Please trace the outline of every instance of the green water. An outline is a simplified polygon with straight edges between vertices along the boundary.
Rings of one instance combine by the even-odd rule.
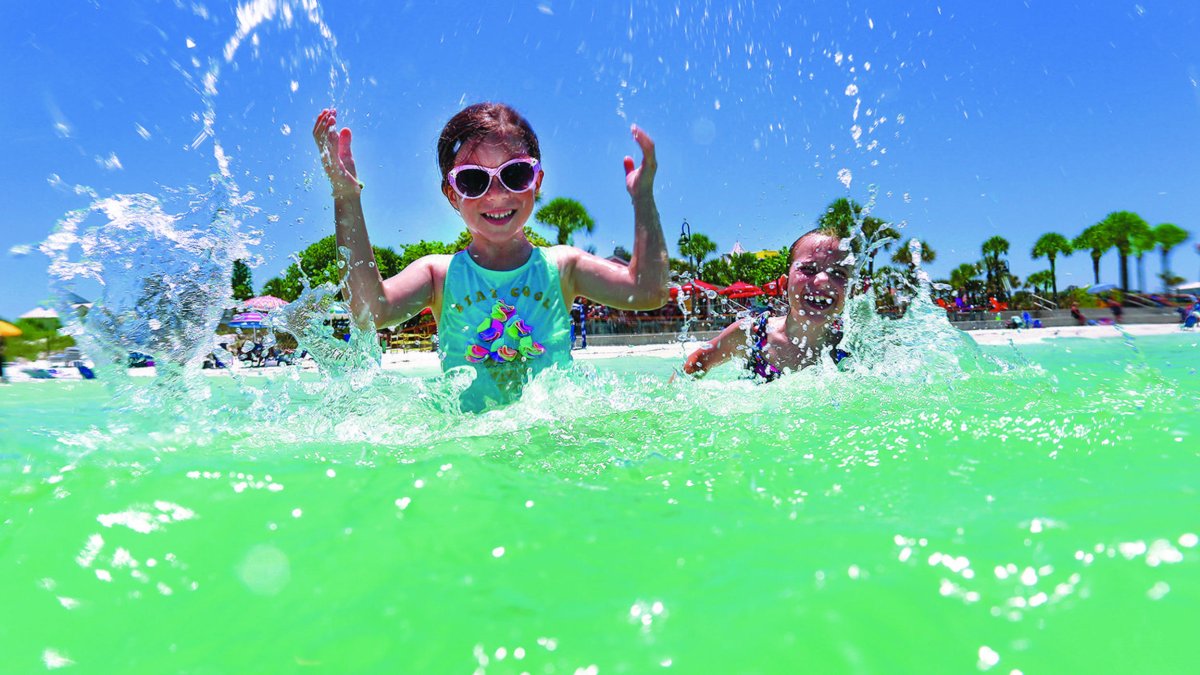
[[[682,672],[1183,672],[1195,667],[1200,575],[1196,337],[1182,335],[984,350],[1014,367],[899,377],[804,373],[767,387],[734,381],[732,371],[702,382],[667,383],[674,360],[603,360],[532,390],[518,406],[476,417],[447,412],[446,382],[386,374],[352,384],[289,379],[213,380],[184,394],[142,382],[118,395],[97,382],[0,386],[0,651],[4,672],[34,672],[70,664],[72,672]]]

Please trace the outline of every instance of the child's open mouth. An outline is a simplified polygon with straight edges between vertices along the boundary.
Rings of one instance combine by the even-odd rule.
[[[811,294],[805,294],[803,297],[805,304],[812,308],[822,312],[829,309],[834,305],[834,299],[827,296]]]
[[[486,212],[481,214],[484,219],[490,223],[499,225],[506,224],[515,215],[516,211],[515,209],[508,209],[510,210]]]

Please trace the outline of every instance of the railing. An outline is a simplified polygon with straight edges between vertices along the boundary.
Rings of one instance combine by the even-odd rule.
[[[1055,310],[1059,308],[1057,303],[1041,296],[1035,294],[1031,294],[1031,298],[1034,304],[1042,309]]]
[[[420,351],[432,351],[433,347],[432,337],[428,335],[412,334],[403,333],[392,336],[388,342],[388,350],[394,350],[409,351],[413,350]]]
[[[677,317],[617,316],[619,317],[592,318],[587,320],[586,329],[589,335],[606,335],[660,333],[678,333],[683,325],[683,318]],[[734,316],[710,316],[706,318],[690,320],[689,331],[721,330],[734,320]]]
[[[1124,293],[1123,298],[1124,302],[1128,304],[1140,307],[1147,307],[1151,308],[1164,306],[1161,303],[1153,300],[1141,294],[1135,293]]]

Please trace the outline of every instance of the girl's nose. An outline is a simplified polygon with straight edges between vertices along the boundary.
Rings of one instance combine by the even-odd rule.
[[[485,196],[493,195],[498,196],[503,196],[509,191],[502,183],[498,175],[492,178]]]

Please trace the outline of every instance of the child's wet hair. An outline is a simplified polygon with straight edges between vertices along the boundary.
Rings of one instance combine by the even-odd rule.
[[[448,185],[446,176],[453,167],[457,155],[468,143],[494,135],[510,135],[520,140],[528,156],[540,160],[540,149],[538,139],[529,122],[513,108],[503,103],[485,102],[468,106],[452,117],[444,127],[437,143],[437,155],[443,187]]]
[[[848,232],[842,233],[845,228],[834,225],[822,225],[803,234],[793,242],[789,249],[789,262],[794,261],[797,248],[803,240],[811,236],[825,236],[840,240],[848,237]]]

